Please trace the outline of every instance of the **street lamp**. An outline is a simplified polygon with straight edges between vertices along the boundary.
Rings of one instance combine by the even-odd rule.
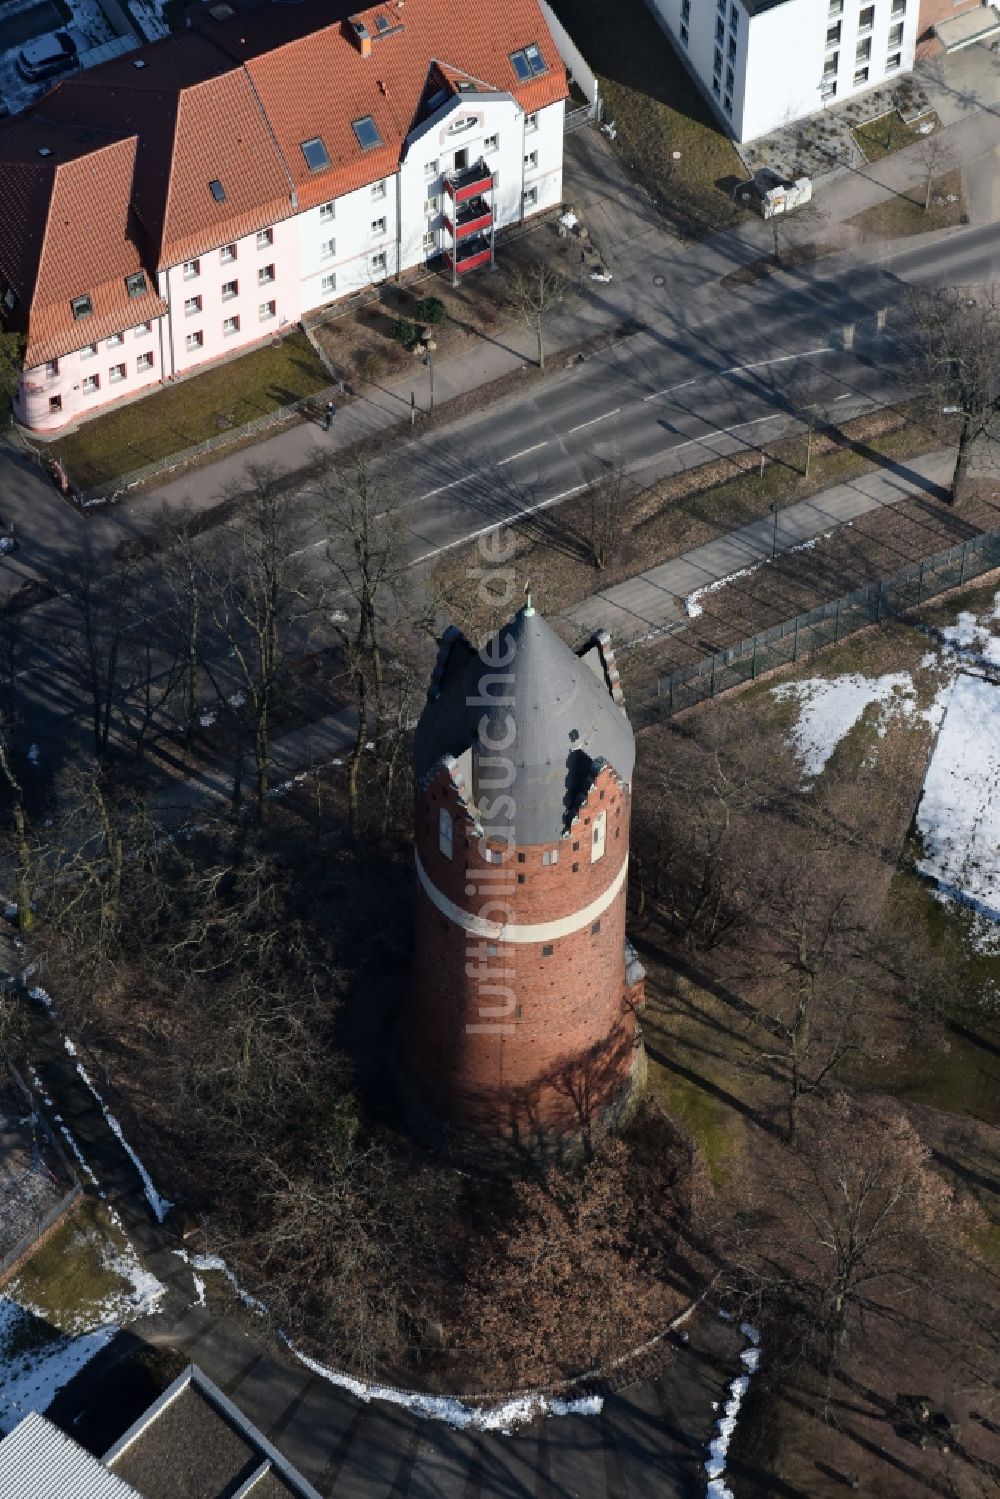
[[[434,367],[433,354],[436,348],[436,344],[433,338],[427,338],[424,345],[426,351],[422,362],[429,368],[429,414],[433,415],[434,405]]]

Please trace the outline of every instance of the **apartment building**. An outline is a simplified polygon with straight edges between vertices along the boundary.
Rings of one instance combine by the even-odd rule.
[[[495,230],[560,203],[566,73],[535,0],[515,0],[474,14],[454,0],[390,0],[350,14],[337,0],[235,0],[191,8],[186,31],[60,83],[26,113],[0,125],[0,319],[26,335],[25,373],[13,404],[16,418],[34,430],[51,432],[83,419],[113,401],[185,374],[296,323],[305,313],[443,255],[457,276],[492,259]]]
[[[725,128],[737,141],[749,141],[844,99],[897,78],[912,68],[919,23],[919,0],[649,0],[652,7]]]

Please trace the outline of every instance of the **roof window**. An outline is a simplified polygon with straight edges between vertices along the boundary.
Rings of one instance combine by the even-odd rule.
[[[331,162],[323,140],[318,136],[301,143],[302,152],[310,171],[315,172],[323,170],[331,166]]]
[[[209,182],[209,189],[214,200],[218,203],[222,203],[226,201],[226,195],[224,187],[218,179],[214,179]]]
[[[381,145],[382,141],[374,121],[370,115],[352,122],[352,127],[359,143],[365,151]]]
[[[142,271],[128,275],[125,279],[126,288],[130,298],[136,298],[145,295],[147,288],[146,276]]]
[[[379,33],[385,33],[389,28],[389,22],[387,17],[383,14],[379,14],[376,18],[376,28]]]
[[[70,302],[72,314],[75,320],[80,320],[92,315],[93,311],[92,299],[89,293],[72,298]]]
[[[546,66],[537,43],[533,43],[510,55],[511,62],[518,80],[522,82],[527,81],[546,72]]]
[[[47,146],[38,147],[38,155],[41,157],[50,157],[53,153],[53,149]]]

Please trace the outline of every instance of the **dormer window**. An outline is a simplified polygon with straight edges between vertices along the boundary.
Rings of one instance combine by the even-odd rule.
[[[543,57],[537,44],[533,43],[509,56],[516,75],[519,82],[526,82],[537,76],[544,74],[547,70]]]
[[[84,294],[71,299],[70,303],[72,315],[75,320],[81,320],[93,315],[93,306],[90,294]]]
[[[359,144],[363,150],[369,150],[382,145],[382,141],[372,116],[365,116],[351,123]]]
[[[316,137],[301,143],[301,149],[307,165],[312,172],[317,172],[328,168],[332,165],[322,138]]]
[[[226,201],[226,194],[222,183],[218,179],[214,179],[209,182],[209,190],[215,202],[220,204]]]
[[[146,294],[147,290],[147,284],[145,274],[141,272],[131,274],[125,278],[125,282],[128,295],[131,298],[137,298]]]

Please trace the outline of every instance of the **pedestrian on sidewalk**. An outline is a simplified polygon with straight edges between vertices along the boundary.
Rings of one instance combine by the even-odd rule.
[[[326,406],[325,411],[325,431],[330,432],[332,428],[334,418],[336,414],[336,408],[333,402],[329,401]]]

